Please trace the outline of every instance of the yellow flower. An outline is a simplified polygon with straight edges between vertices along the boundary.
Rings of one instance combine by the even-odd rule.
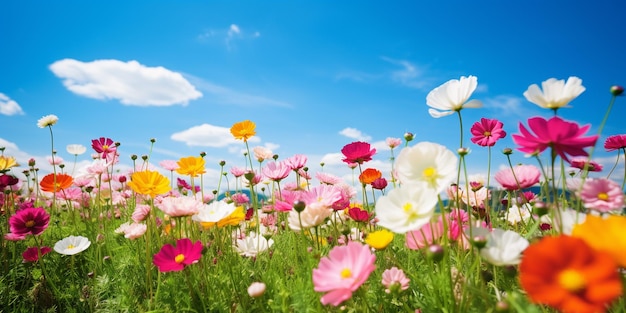
[[[238,206],[230,215],[224,218],[217,222],[217,226],[219,227],[223,227],[228,225],[233,226],[237,226],[240,222],[244,220],[246,215],[243,206]]]
[[[4,172],[13,167],[19,166],[14,157],[4,156],[0,156],[0,172]]]
[[[179,167],[176,172],[182,175],[188,175],[192,177],[196,177],[200,174],[206,173],[205,166],[205,162],[204,158],[200,157],[188,156],[190,157],[185,157],[180,159],[177,163]]]
[[[256,124],[250,120],[246,120],[241,122],[236,123],[231,127],[230,131],[236,140],[237,139],[243,140],[245,142],[251,137],[255,135],[256,134],[255,130]]]
[[[158,172],[154,171],[147,170],[145,171],[136,172],[131,175],[131,181],[127,183],[131,188],[131,189],[137,193],[150,196],[153,198],[157,195],[164,194],[170,191],[171,188],[169,179]]]
[[[365,239],[365,243],[366,243],[373,248],[377,250],[381,250],[386,248],[390,244],[394,237],[393,233],[385,229],[382,229],[368,234]]]
[[[583,239],[589,246],[596,250],[605,251],[612,255],[613,259],[622,267],[626,268],[626,236],[624,236],[624,229],[626,229],[626,216],[611,215],[606,218],[591,215],[587,215],[583,223],[575,225],[572,232],[572,236]]]

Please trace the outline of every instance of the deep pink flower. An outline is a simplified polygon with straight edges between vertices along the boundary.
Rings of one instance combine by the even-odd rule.
[[[503,129],[503,123],[495,119],[480,118],[482,119],[478,122],[474,123],[471,128],[471,132],[473,136],[471,139],[472,142],[483,147],[488,146],[494,146],[496,142],[500,139],[505,137],[506,133]]]
[[[372,160],[372,156],[376,154],[376,149],[372,148],[368,142],[353,142],[344,146],[341,151],[345,158],[341,160],[348,164],[354,163],[361,164],[368,161]]]
[[[19,179],[12,175],[9,175],[3,174],[1,175],[0,176],[0,190],[2,190],[7,187],[9,186],[16,185],[19,181]]]
[[[262,174],[267,178],[273,181],[279,182],[290,174],[291,170],[290,166],[287,165],[283,162],[268,162],[262,170]]]
[[[193,244],[189,238],[178,239],[175,246],[168,244],[164,245],[158,253],[154,255],[153,262],[161,272],[178,271],[183,270],[185,266],[195,263],[200,259],[203,246],[199,240],[194,243]]]
[[[353,208],[348,209],[348,216],[357,222],[361,222],[366,223],[370,220],[371,216],[369,212],[360,208],[356,207],[351,207]]]
[[[45,246],[40,248],[38,247],[30,247],[25,250],[22,254],[23,260],[25,262],[35,262],[39,260],[39,254],[42,256],[52,251],[53,250],[49,247]]]
[[[296,201],[300,201],[304,194],[304,192],[299,190],[293,190],[283,189],[278,191],[276,201],[274,208],[276,211],[283,212],[288,212],[292,210],[293,206]]]
[[[246,204],[248,204],[250,201],[249,197],[244,193],[236,193],[231,196],[231,200],[238,206]]]
[[[513,134],[513,141],[519,146],[518,150],[531,154],[537,154],[542,152],[549,147],[565,161],[569,161],[568,156],[587,156],[588,154],[584,148],[593,146],[598,138],[598,134],[584,138],[584,134],[589,130],[590,125],[586,125],[582,127],[573,122],[565,121],[556,115],[548,120],[538,117],[533,117],[528,120],[529,131],[521,122],[519,126],[521,134]]]
[[[98,138],[100,139],[96,139],[92,140],[92,147],[96,152],[101,154],[103,158],[104,158],[108,157],[106,156],[111,153],[115,155],[117,147],[112,139],[103,137]]]
[[[382,283],[385,288],[385,293],[391,293],[392,290],[405,290],[409,288],[409,283],[410,281],[402,270],[395,267],[385,270],[382,275]]]
[[[375,268],[374,262],[376,258],[368,246],[356,241],[351,241],[345,246],[336,246],[330,251],[328,256],[321,259],[317,268],[313,270],[313,278],[314,290],[317,292],[327,292],[321,298],[321,303],[325,305],[329,304],[336,306],[352,297],[352,293],[358,289],[368,278]]]
[[[382,190],[386,188],[388,184],[386,179],[383,177],[382,177],[375,180],[371,183],[371,185],[373,189]]]
[[[295,155],[284,160],[285,164],[285,165],[289,166],[292,170],[297,171],[305,166],[308,159],[306,155],[298,154]]]
[[[494,177],[497,182],[501,184],[502,187],[509,191],[528,188],[538,183],[540,178],[541,174],[540,170],[535,166],[531,165],[516,165],[513,169],[507,168],[501,170],[496,173]]]
[[[611,180],[604,178],[597,179],[587,179],[585,182],[581,191],[580,197],[583,203],[586,208],[601,212],[620,211],[624,208],[624,195],[619,184]]]
[[[581,169],[579,170],[584,170],[586,165],[589,172],[599,172],[603,170],[603,166],[602,165],[598,163],[593,161],[589,161],[588,158],[582,157],[578,157],[570,160],[570,165],[574,168]]]
[[[610,136],[605,140],[604,147],[606,150],[608,152],[620,149],[626,148],[626,134],[622,134],[618,135],[614,135]]]
[[[10,232],[18,236],[25,236],[31,234],[36,236],[40,234],[48,227],[50,216],[44,209],[39,207],[40,208],[28,208],[19,210],[9,218]]]

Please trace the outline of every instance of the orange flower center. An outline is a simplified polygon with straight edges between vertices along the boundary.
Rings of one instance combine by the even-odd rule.
[[[342,278],[350,278],[352,275],[351,270],[347,268],[344,268],[341,272],[340,274]]]
[[[175,258],[175,262],[178,263],[182,263],[185,259],[185,258],[184,254],[178,254]]]
[[[607,201],[609,199],[609,195],[605,192],[600,192],[597,196],[598,199],[600,200]]]
[[[491,132],[490,131],[486,131],[482,134],[487,137],[491,135]]]
[[[578,292],[582,290],[586,287],[587,282],[585,277],[580,271],[572,269],[568,269],[561,271],[558,275],[557,279],[560,286],[569,291],[574,293]]]
[[[35,225],[35,221],[34,220],[30,220],[26,222],[25,225],[28,228],[30,228],[34,226]]]

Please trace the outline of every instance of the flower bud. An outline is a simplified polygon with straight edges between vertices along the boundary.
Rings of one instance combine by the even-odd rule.
[[[486,237],[481,235],[478,235],[473,237],[471,241],[471,242],[473,246],[480,250],[481,249],[485,247],[487,243],[487,239]]]
[[[306,207],[306,203],[302,201],[295,201],[293,205],[294,210],[299,213],[303,211]]]
[[[427,248],[427,257],[434,262],[438,262],[442,260],[444,255],[444,251],[442,246],[435,244],[431,245]]]
[[[495,306],[495,312],[503,313],[505,312],[509,312],[510,307],[508,303],[505,301],[498,301]]]
[[[457,150],[457,152],[460,156],[464,156],[468,154],[469,154],[470,151],[469,148],[462,147]]]
[[[206,156],[206,152],[202,151],[202,153],[201,151],[199,155],[203,158]]]
[[[408,142],[412,141],[414,138],[414,134],[410,132],[406,132],[404,135],[404,139]]]
[[[615,86],[611,86],[610,91],[613,96],[617,96],[622,95],[623,91],[624,93],[624,88],[622,86],[614,85]]]
[[[507,155],[511,155],[513,152],[514,151],[510,148],[507,148],[503,149],[503,154]]]

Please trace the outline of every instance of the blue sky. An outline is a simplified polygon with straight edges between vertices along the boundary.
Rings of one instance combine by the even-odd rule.
[[[50,133],[35,126],[39,117],[54,113],[60,120],[54,127],[55,148],[68,165],[75,159],[64,150],[67,144],[90,145],[92,139],[105,136],[120,142],[121,161],[130,165],[130,154],[149,154],[151,137],[157,139],[151,155],[152,163],[207,152],[207,181],[216,180],[219,160],[227,160],[226,168],[243,165],[242,144],[234,141],[227,131],[234,122],[249,119],[257,123],[257,136],[250,146],[265,145],[284,158],[298,153],[308,155],[311,172],[318,171],[321,160],[326,163],[325,170],[342,176],[350,173],[338,156],[343,145],[365,139],[380,149],[374,160],[366,165],[388,172],[390,167],[383,141],[388,137],[401,137],[407,130],[415,134],[417,141],[435,141],[455,150],[459,147],[459,124],[456,115],[434,120],[427,112],[426,93],[446,81],[469,75],[477,75],[479,86],[472,98],[483,101],[484,108],[463,110],[465,145],[471,149],[469,174],[486,173],[486,149],[469,142],[469,127],[482,117],[501,119],[509,135],[494,147],[492,173],[507,161],[500,152],[505,147],[514,148],[510,135],[518,132],[518,123],[536,115],[548,117],[552,113],[529,102],[522,95],[528,86],[552,78],[581,77],[586,91],[558,113],[561,117],[593,126],[590,132],[595,134],[610,101],[609,86],[616,84],[626,85],[626,47],[624,41],[626,3],[619,1],[340,1],[184,1],[116,1],[98,2],[68,1],[60,3],[12,1],[0,3],[0,39],[0,145],[23,164],[32,156],[45,171],[45,159],[50,153]],[[626,99],[618,98],[593,157],[605,166],[605,174],[613,164],[616,154],[606,154],[601,147],[607,135],[625,134]],[[537,163],[517,151],[513,162]],[[90,163],[88,152],[78,158],[82,165]]]

